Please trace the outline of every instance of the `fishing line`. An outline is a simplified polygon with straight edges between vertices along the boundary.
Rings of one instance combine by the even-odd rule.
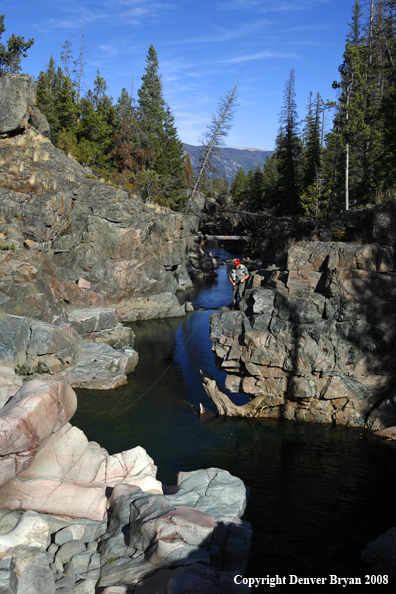
[[[111,417],[116,417],[123,413],[135,404],[149,392],[164,376],[170,368],[175,362],[178,356],[198,329],[202,323],[206,319],[203,315],[201,320],[193,330],[190,335],[184,343],[180,348],[171,362],[165,370],[155,382],[145,390],[145,392],[133,402],[118,413],[117,414],[113,414],[115,410],[122,401],[125,396],[125,393],[114,407],[110,414]]]

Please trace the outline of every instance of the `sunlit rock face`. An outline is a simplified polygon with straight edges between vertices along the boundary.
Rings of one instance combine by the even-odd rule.
[[[246,507],[246,489],[242,481],[223,470],[215,468],[178,473],[177,485],[166,487],[157,480],[155,463],[141,446],[111,456],[97,443],[88,441],[84,433],[69,423],[77,407],[76,395],[69,386],[53,381],[35,380],[25,383],[0,411],[0,580],[4,591],[30,594],[53,593],[64,589],[93,594],[99,588],[106,592],[127,592],[136,588],[165,589],[171,583],[182,589],[187,582],[197,592],[205,585],[214,594],[221,594],[226,583],[228,593],[249,591],[234,584],[233,577],[245,571],[251,542],[251,525],[241,519]]]
[[[189,285],[187,265],[199,218],[143,204],[136,196],[94,177],[91,172],[53,146],[48,137],[49,129],[36,108],[34,87],[28,75],[4,75],[0,80],[0,365],[10,371],[0,372],[0,385],[4,386],[2,401],[6,402],[16,384],[9,373],[25,377],[34,374],[48,374],[75,387],[111,389],[127,383],[126,374],[135,370],[138,355],[132,348],[133,332],[120,324],[138,319],[185,316],[186,308],[179,305],[175,292]]]
[[[136,485],[143,490],[162,492],[161,483],[156,480],[156,467],[143,449],[139,447],[111,456],[95,442],[89,442],[83,432],[69,423],[77,407],[77,399],[75,393],[68,385],[53,381],[34,380],[24,384],[0,411],[0,509],[31,510],[75,517],[85,517],[101,521],[107,513],[108,501],[106,490],[119,482]]]
[[[358,426],[368,426],[377,430],[395,423],[395,400],[390,390],[394,382],[393,360],[396,343],[396,277],[393,245],[370,244],[366,245],[337,242],[303,242],[289,249],[286,268],[262,271],[251,279],[239,311],[220,310],[211,316],[211,338],[214,350],[223,368],[228,374],[226,385],[231,391],[249,393],[259,404],[255,416],[270,416],[290,419]],[[385,215],[381,212],[374,230],[384,225]]]
[[[12,261],[24,258],[25,267],[34,267],[37,278],[25,278],[24,283],[42,282],[43,276],[60,305],[68,308],[117,304],[131,298],[152,296],[169,291],[174,293],[179,288],[179,278],[186,274],[185,267],[198,224],[198,217],[167,211],[158,213],[153,209],[142,205],[137,198],[129,195],[122,189],[88,177],[83,167],[53,146],[49,140],[29,129],[27,133],[16,137],[0,139],[0,178],[3,182],[0,188],[0,205],[2,213],[0,224],[0,240],[15,247],[8,254],[8,259]],[[46,290],[46,299],[51,304],[51,299]]]
[[[30,77],[25,74],[8,74],[0,78],[0,134],[14,134],[26,129],[29,125],[45,136],[49,136],[50,128],[48,122],[45,116],[40,113],[35,106],[36,102],[35,89]]]
[[[91,172],[53,146],[46,136],[50,129],[41,125],[43,116],[37,111],[34,86],[27,74],[4,75],[0,80],[0,208],[0,242],[10,246],[9,253],[0,255],[13,261],[23,259],[25,274],[21,282],[28,285],[22,295],[31,296],[33,286],[48,284],[43,292],[47,317],[54,313],[54,297],[58,299],[60,306],[69,308],[115,304],[132,298],[153,296],[165,292],[175,293],[186,274],[186,265],[199,223],[199,217],[141,203],[136,195],[129,194],[119,187],[95,178]],[[21,311],[13,311],[8,302],[8,313],[24,315]],[[5,286],[8,301],[13,297]],[[22,304],[26,309],[28,299]]]

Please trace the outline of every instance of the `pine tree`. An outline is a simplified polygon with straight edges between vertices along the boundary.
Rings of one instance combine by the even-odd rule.
[[[80,52],[78,58],[74,62],[74,68],[73,73],[75,76],[77,91],[77,101],[79,104],[80,99],[82,84],[81,80],[84,75],[84,70],[83,68],[86,64],[84,60],[86,53],[87,53],[84,46],[84,39],[85,19],[83,23]]]
[[[277,193],[281,208],[290,213],[296,214],[298,209],[299,183],[299,165],[301,149],[300,144],[297,112],[295,98],[295,71],[293,67],[289,78],[286,82],[284,90],[284,101],[280,117],[281,128],[277,141],[276,155],[278,163],[278,184]]]
[[[116,109],[118,120],[120,122],[131,114],[132,106],[132,99],[130,95],[127,90],[123,88],[120,96],[117,100]]]
[[[163,149],[165,109],[165,103],[163,97],[161,78],[159,74],[159,65],[156,51],[151,44],[146,59],[145,72],[142,77],[142,85],[138,92],[138,102],[140,109],[140,123],[142,130],[146,133],[151,150],[156,160],[161,161]]]
[[[246,178],[245,201],[247,205],[248,209],[254,212],[263,209],[263,201],[264,193],[263,182],[264,182],[262,169],[258,166],[257,166],[252,169],[248,171]]]
[[[328,212],[334,214],[338,213],[344,208],[345,190],[345,147],[339,125],[336,119],[332,130],[326,136],[326,145],[322,157],[322,176],[325,194],[328,196]]]
[[[244,201],[245,197],[246,190],[247,184],[247,179],[246,173],[242,167],[240,167],[233,178],[231,184],[231,194],[235,203],[238,205]]]
[[[62,50],[60,56],[64,66],[64,74],[65,78],[66,76],[70,77],[71,75],[71,69],[70,71],[71,64],[73,60],[73,54],[71,49],[72,43],[68,40],[66,40],[64,44],[63,46],[62,44]]]
[[[76,103],[76,93],[73,85],[69,77],[64,77],[63,81],[56,98],[56,106],[59,128],[75,133],[77,128],[77,119],[78,109]]]
[[[279,185],[278,177],[279,179],[278,170],[278,162],[277,157],[275,153],[270,156],[267,156],[263,166],[263,204],[264,208],[271,208],[276,207],[278,200],[278,183]]]
[[[383,45],[384,49],[383,62],[383,90],[380,114],[381,113],[383,136],[383,140],[381,148],[381,152],[376,165],[376,178],[383,192],[394,192],[396,185],[396,170],[395,166],[396,158],[396,78],[395,74],[396,60],[396,0],[388,0],[387,4],[387,13],[383,20]]]
[[[155,168],[157,172],[163,175],[169,175],[174,181],[175,188],[182,183],[184,174],[183,160],[184,156],[184,148],[182,143],[178,136],[173,115],[168,105],[166,106],[163,124],[162,150],[155,163]]]
[[[352,189],[351,197],[356,201],[358,196],[358,189],[363,179],[362,154],[363,154],[362,143],[364,143],[367,130],[365,123],[366,89],[367,73],[365,65],[363,47],[363,39],[361,23],[361,13],[359,1],[355,0],[352,17],[351,30],[347,37],[346,47],[343,56],[344,60],[339,69],[342,81],[333,83],[333,87],[341,90],[338,113],[336,117],[338,126],[345,146],[345,209],[349,209],[350,195]]]
[[[57,110],[56,107],[56,99],[59,88],[60,81],[58,79],[56,72],[56,65],[52,56],[52,54],[46,71],[41,71],[36,82],[36,104],[38,109],[46,116],[50,126],[50,136],[51,140],[55,145],[56,139],[56,134],[60,128]]]
[[[114,147],[111,154],[118,170],[118,176],[130,183],[134,175],[139,171],[148,169],[152,167],[154,162],[154,157],[151,151],[147,136],[141,129],[138,114],[133,111],[122,120],[114,137]]]
[[[318,93],[313,103],[312,92],[309,98],[307,115],[303,135],[303,161],[302,186],[304,191],[315,182],[321,167],[321,115],[323,108],[323,101]]]
[[[238,82],[232,90],[227,92],[227,94],[219,99],[217,111],[212,116],[211,121],[207,126],[204,136],[201,142],[203,146],[199,159],[200,167],[195,185],[189,201],[192,201],[195,193],[204,184],[201,184],[201,178],[206,177],[206,170],[212,173],[216,172],[212,159],[215,154],[224,146],[224,138],[228,135],[229,131],[232,127],[232,121],[234,116],[238,98],[237,94]]]
[[[20,65],[22,57],[27,57],[27,50],[34,44],[34,39],[32,38],[27,41],[21,36],[16,37],[13,33],[7,41],[7,48],[4,44],[0,43],[0,75],[6,73],[15,73],[20,71],[21,67]],[[5,15],[0,15],[0,38],[6,29],[4,23]]]
[[[98,171],[109,167],[109,163],[108,158],[114,148],[113,139],[115,133],[117,129],[118,120],[116,107],[112,104],[112,99],[106,95],[107,83],[98,70],[94,83],[93,90],[88,90],[85,97],[81,99],[81,119],[79,124],[78,137],[80,144],[84,139],[85,143],[81,145],[81,149],[87,152],[91,146],[91,156],[92,164]]]

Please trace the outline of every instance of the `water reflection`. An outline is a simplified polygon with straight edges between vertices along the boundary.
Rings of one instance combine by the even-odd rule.
[[[327,576],[331,573],[346,577],[364,575],[366,568],[360,562],[360,552],[366,543],[396,524],[396,514],[394,505],[396,454],[395,446],[376,440],[371,433],[358,429],[260,419],[240,419],[216,417],[204,423],[199,420],[197,409],[200,401],[209,409],[211,405],[202,386],[199,370],[202,366],[212,373],[220,384],[224,385],[225,373],[214,368],[214,359],[209,338],[208,320],[211,310],[231,303],[232,293],[226,266],[220,266],[218,279],[197,287],[183,297],[206,309],[193,312],[187,319],[154,320],[135,324],[136,345],[140,358],[136,373],[130,376],[128,385],[109,392],[78,391],[79,407],[73,421],[92,440],[97,441],[112,453],[140,445],[146,449],[158,466],[158,479],[173,485],[178,471],[214,466],[223,468],[240,477],[252,489],[246,516],[253,526],[253,540],[248,575],[255,577],[273,575]],[[276,592],[314,592],[315,587],[277,586]],[[382,592],[385,587],[363,586],[361,591]],[[354,585],[348,591],[355,593],[360,589]]]

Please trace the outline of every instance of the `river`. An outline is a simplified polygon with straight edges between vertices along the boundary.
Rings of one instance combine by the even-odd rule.
[[[325,577],[333,574],[343,577],[364,577],[369,568],[360,562],[360,552],[366,544],[396,524],[395,499],[396,444],[381,441],[365,430],[308,423],[257,419],[214,418],[202,423],[198,414],[199,403],[214,410],[202,386],[199,369],[207,369],[223,387],[226,374],[215,369],[209,334],[209,317],[212,312],[232,301],[231,285],[227,280],[229,265],[221,265],[217,280],[201,282],[180,298],[193,302],[195,311],[186,318],[146,321],[132,325],[136,335],[135,347],[139,354],[139,363],[135,373],[130,375],[128,385],[112,391],[101,392],[78,390],[78,409],[72,423],[84,431],[90,440],[97,441],[112,454],[141,444],[158,465],[158,478],[166,484],[175,484],[177,472],[209,467],[222,468],[241,478],[251,491],[245,518],[254,528],[247,575],[254,577],[290,576]],[[340,587],[278,586],[275,592],[338,592]],[[349,586],[342,591],[383,592],[385,587],[372,586]],[[232,256],[219,249],[211,252],[224,260]],[[231,395],[235,403],[243,403],[247,398],[242,395]],[[265,586],[252,591],[269,591]]]

